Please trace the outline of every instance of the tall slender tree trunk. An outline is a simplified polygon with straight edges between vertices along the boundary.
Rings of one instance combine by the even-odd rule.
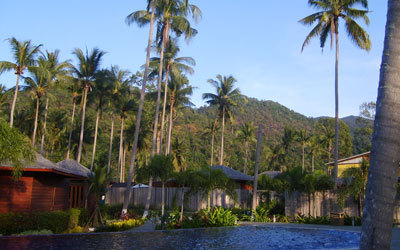
[[[160,148],[161,148],[161,144],[160,142],[160,147],[156,148],[157,146],[158,125],[159,113],[160,102],[161,96],[161,88],[163,68],[164,53],[166,41],[166,37],[167,35],[166,33],[167,29],[164,29],[163,40],[161,46],[160,60],[158,78],[157,96],[156,105],[156,109],[154,123],[153,132],[152,151],[152,155],[153,157],[156,153],[159,154],[161,153]]]
[[[304,173],[305,169],[305,153],[304,150],[305,152],[305,147],[303,143],[302,146],[302,170]]]
[[[94,161],[95,157],[97,141],[98,130],[98,126],[100,114],[100,108],[98,108],[97,113],[95,127],[94,144],[93,146],[92,155],[91,161],[90,170],[93,170]]]
[[[71,121],[70,126],[70,130],[68,143],[67,156],[66,158],[69,159],[70,154],[71,144],[73,128],[75,112],[76,106],[76,101],[74,97],[73,102],[73,107]]]
[[[34,147],[35,143],[37,129],[38,119],[39,108],[40,100],[39,98],[36,98],[36,108],[35,115],[34,128],[32,138],[32,144]]]
[[[119,171],[120,175],[119,180],[121,183],[124,181],[123,171],[122,167],[123,168],[122,160],[123,158],[123,137],[124,125],[124,121],[125,117],[123,115],[121,118],[121,126],[120,137],[119,154],[118,165],[119,163]]]
[[[44,141],[46,132],[47,116],[48,110],[48,106],[49,98],[47,98],[46,101],[44,117],[43,132],[42,131],[41,142],[40,151],[43,156],[44,153]]]
[[[19,87],[17,86],[19,86],[20,74],[17,74],[17,77],[15,89],[12,103],[10,114],[10,127],[14,126],[13,125],[13,121],[15,108],[18,92]]]
[[[245,141],[245,163],[244,170],[244,174],[247,174],[248,156],[249,146],[249,142],[247,141]]]
[[[167,147],[166,147],[168,151],[167,150],[167,155],[171,153],[171,144],[172,140],[173,126],[173,114],[174,106],[174,102],[172,99],[171,101],[170,114],[169,121],[169,125],[168,140]]]
[[[165,184],[166,183],[162,182],[162,195],[161,210],[161,216],[164,216],[165,206]]]
[[[254,172],[253,188],[252,203],[252,209],[253,211],[256,210],[257,204],[257,197],[258,179],[259,165],[261,148],[262,130],[262,126],[263,125],[259,124],[258,129],[257,141],[256,156],[256,160]]]
[[[210,159],[211,163],[210,163],[212,167],[213,165],[214,149],[214,139],[215,135],[214,126],[213,127],[212,133],[211,144],[211,161]]]
[[[151,11],[150,28],[148,42],[145,68],[140,97],[137,117],[136,120],[134,137],[133,148],[130,163],[130,167],[128,177],[127,184],[124,196],[124,201],[121,215],[122,214],[126,214],[129,203],[129,198],[131,189],[130,187],[133,180],[134,174],[134,169],[136,157],[139,134],[142,113],[145,94],[149,68],[150,56],[154,24],[155,0],[152,0],[151,5]],[[152,186],[152,178],[150,178],[149,187]],[[148,216],[145,212],[143,216]]]
[[[338,94],[339,96],[338,84],[339,78],[338,80],[339,62],[339,44],[338,23],[335,25],[336,30],[335,34],[336,44],[336,50],[335,71],[335,138],[334,159],[334,183],[335,181],[334,187],[335,191],[337,189],[338,169],[338,163],[339,135],[339,99]]]
[[[312,163],[311,161],[312,169],[312,173],[314,173],[314,155],[312,155]]]
[[[112,148],[113,141],[114,125],[114,111],[112,111],[111,119],[111,123],[110,140],[109,147],[108,158],[107,173],[109,174],[111,170],[111,164]]]
[[[77,162],[80,163],[81,159],[82,148],[84,132],[84,128],[85,116],[86,107],[87,95],[89,87],[87,86],[85,86],[84,91],[84,97],[82,111],[81,125],[80,138],[78,149],[78,151]]]
[[[222,115],[222,127],[221,138],[221,142],[220,159],[220,165],[223,165],[224,149],[224,136],[225,120],[225,108],[223,108]]]
[[[364,212],[360,242],[360,249],[390,249],[392,232],[393,212],[395,201],[400,158],[400,140],[398,133],[400,130],[400,95],[400,13],[400,0],[389,0],[384,47],[380,72],[380,80],[378,90],[377,107],[374,125],[369,173],[364,204]]]
[[[161,154],[162,150],[162,144],[164,133],[164,126],[165,114],[165,110],[167,106],[167,98],[168,86],[169,68],[169,64],[167,64],[167,68],[165,74],[165,80],[164,93],[164,97],[163,110],[161,116],[161,129],[160,142],[160,146],[159,151]]]
[[[180,218],[180,222],[184,221],[183,220],[184,203],[184,193],[185,195],[184,189],[184,185],[182,185],[181,192],[181,203]]]

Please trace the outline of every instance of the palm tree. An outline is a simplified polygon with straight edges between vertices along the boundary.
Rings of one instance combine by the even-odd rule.
[[[142,113],[145,94],[148,77],[149,68],[150,60],[150,56],[153,33],[155,14],[156,0],[147,0],[147,10],[138,11],[134,12],[127,16],[126,21],[128,25],[136,22],[140,27],[148,23],[148,20],[150,20],[150,26],[146,57],[145,69],[143,79],[137,116],[136,119],[134,139],[129,171],[126,189],[125,191],[124,198],[123,208],[122,209],[121,214],[126,214],[127,212],[129,202],[130,190],[131,183],[133,179],[134,169],[138,144],[139,136],[140,125]],[[151,189],[152,183],[152,178],[150,178],[149,185],[149,189]],[[151,11],[148,10],[151,8]]]
[[[32,45],[30,40],[25,41],[21,42],[13,37],[8,40],[10,43],[15,63],[6,61],[0,61],[0,74],[4,72],[4,71],[15,70],[15,73],[17,76],[15,91],[11,107],[10,116],[10,127],[14,126],[13,125],[13,119],[16,102],[17,98],[19,81],[21,76],[24,74],[24,70],[29,66],[33,66],[35,63],[35,58],[37,54],[40,50],[41,44],[37,46]]]
[[[81,158],[84,131],[85,113],[86,109],[87,95],[96,78],[96,73],[98,72],[101,60],[105,53],[97,48],[94,48],[90,54],[90,56],[87,50],[85,55],[82,50],[77,47],[72,53],[77,57],[78,61],[78,66],[73,68],[73,72],[80,83],[83,89],[83,103],[82,110],[81,127],[79,144],[78,149],[77,161],[80,162]]]
[[[314,173],[315,169],[315,157],[319,155],[321,151],[321,146],[322,146],[319,141],[317,136],[315,135],[313,135],[309,138],[308,145],[311,156],[311,163],[312,173]]]
[[[129,83],[128,79],[129,71],[118,69],[120,68],[116,66],[112,66],[109,72],[110,83],[112,84],[112,88],[110,101],[111,111],[112,112],[111,117],[111,127],[110,138],[108,158],[108,162],[107,173],[109,173],[111,169],[111,162],[112,148],[114,128],[114,115],[115,109],[119,102],[122,96],[125,98],[126,94],[129,90]]]
[[[97,73],[95,83],[93,87],[93,96],[95,99],[97,112],[96,116],[95,129],[94,141],[93,145],[91,162],[90,169],[93,170],[94,160],[96,151],[97,141],[98,130],[99,120],[103,110],[103,108],[112,90],[111,88],[112,86],[108,75],[108,71],[106,70],[102,70]]]
[[[75,116],[76,106],[77,101],[80,96],[79,91],[78,81],[75,79],[70,79],[69,83],[70,83],[69,87],[72,93],[72,98],[73,106],[72,110],[70,126],[69,137],[68,141],[67,154],[66,158],[69,159],[70,155],[71,148],[71,144],[73,129],[74,120]]]
[[[184,33],[186,40],[188,40],[197,34],[197,30],[193,29],[186,17],[190,14],[196,22],[201,16],[201,11],[196,5],[190,4],[188,0],[183,1],[181,0],[166,0],[164,1],[160,1],[158,8],[160,13],[159,16],[157,37],[159,41],[160,49],[160,54],[158,80],[158,99],[157,105],[159,105],[159,100],[161,89],[162,76],[164,60],[164,48],[168,47],[169,40],[169,31],[171,30],[178,36]],[[167,94],[168,75],[169,71],[168,60],[166,63],[166,81],[164,96],[163,112],[161,118],[161,129],[159,154],[161,152],[165,114]],[[157,106],[156,105],[156,114],[158,117]]]
[[[238,131],[236,132],[236,136],[239,141],[244,142],[245,150],[245,156],[244,173],[247,174],[248,157],[249,151],[249,144],[252,143],[256,142],[255,135],[255,128],[253,122],[244,122],[246,123],[242,124]]]
[[[339,71],[338,67],[339,61],[339,20],[341,19],[345,21],[345,28],[350,39],[359,48],[369,51],[371,46],[371,42],[367,33],[354,19],[363,19],[366,24],[369,25],[369,19],[367,15],[368,11],[368,0],[309,0],[308,4],[320,11],[304,18],[299,21],[302,24],[310,26],[317,22],[317,24],[308,35],[303,43],[302,52],[307,44],[308,45],[312,38],[319,37],[321,48],[324,48],[328,35],[331,37],[331,47],[332,49],[335,39],[336,49],[335,76],[335,140],[334,167],[335,189],[337,184],[338,158],[339,136],[338,85],[338,77]],[[367,10],[354,9],[354,6],[359,4]]]
[[[48,82],[50,88],[54,87],[56,84],[69,78],[68,74],[72,66],[69,61],[59,62],[59,55],[60,51],[56,49],[53,53],[48,51],[39,58],[39,64],[43,64],[49,73],[49,77]],[[46,101],[44,117],[43,130],[41,139],[41,143],[40,150],[41,154],[44,154],[44,141],[46,132],[47,116],[48,111],[49,95],[46,96]]]
[[[399,114],[399,96],[395,94],[395,89],[398,89],[399,81],[398,77],[400,73],[400,52],[399,48],[400,40],[400,5],[400,1],[396,0],[389,0],[384,48],[380,72],[380,79],[378,91],[377,108],[372,145],[370,165],[364,207],[364,212],[360,242],[360,249],[390,249],[393,218],[393,210],[395,203],[396,188],[399,166],[399,156],[400,146],[398,132],[400,128],[400,124],[398,120]]]
[[[43,64],[39,64],[39,66],[31,67],[29,67],[29,71],[31,72],[32,76],[33,77],[29,77],[25,78],[25,82],[26,84],[25,89],[31,92],[32,96],[36,101],[35,118],[34,123],[34,127],[32,137],[32,146],[35,146],[37,128],[38,120],[39,109],[40,105],[40,101],[42,97],[46,92],[49,87],[48,81],[49,77],[48,72]]]
[[[204,135],[211,135],[211,145],[210,162],[210,166],[213,166],[214,158],[214,142],[215,134],[218,128],[218,122],[217,124],[218,119],[217,118],[213,120],[212,120],[205,129]]]
[[[177,44],[177,39],[169,39],[166,45],[165,53],[164,57],[165,71],[164,97],[163,108],[161,117],[160,140],[160,147],[159,149],[161,153],[162,141],[163,143],[164,123],[167,103],[168,89],[168,84],[170,76],[170,72],[173,72],[175,74],[179,74],[184,73],[192,75],[195,72],[191,66],[195,66],[195,60],[190,57],[177,57],[180,50]],[[154,63],[153,68],[159,68],[160,62],[160,58],[152,58],[150,62]]]
[[[190,102],[190,100],[188,96],[192,95],[193,91],[193,87],[188,85],[189,81],[185,76],[178,74],[180,75],[172,75],[172,77],[168,87],[170,90],[169,98],[170,96],[169,104],[170,108],[169,123],[169,129],[167,137],[166,148],[166,154],[170,154],[171,150],[171,146],[173,129],[173,124],[174,116],[176,113],[177,108],[184,106],[193,106],[194,104]]]
[[[298,131],[297,131],[295,136],[298,143],[299,142],[301,144],[302,150],[302,170],[305,171],[305,148],[310,139],[310,137],[307,132],[306,130],[302,129]]]
[[[217,75],[217,81],[209,78],[208,82],[216,88],[216,94],[210,93],[203,93],[203,99],[207,99],[207,103],[212,106],[218,106],[219,114],[222,120],[221,144],[220,157],[219,165],[223,165],[224,149],[224,142],[225,120],[226,116],[231,117],[231,108],[237,105],[237,100],[241,98],[242,96],[239,89],[237,88],[234,89],[234,84],[236,80],[233,76],[223,77],[221,75]]]

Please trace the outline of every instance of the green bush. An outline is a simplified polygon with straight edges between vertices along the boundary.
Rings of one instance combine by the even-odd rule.
[[[31,230],[22,232],[17,234],[13,234],[13,236],[31,235],[47,235],[52,234],[54,233],[50,230],[42,229],[44,230]]]
[[[63,232],[65,234],[80,233],[86,232],[83,230],[85,229],[80,226],[75,226],[77,227],[71,228]]]
[[[237,218],[229,209],[225,209],[221,207],[217,207],[219,208],[210,209],[212,210],[208,213],[208,226],[213,227],[229,226],[233,226],[237,223]]]
[[[269,216],[269,211],[263,207],[260,206],[256,208],[257,209],[253,211],[254,221],[257,222],[270,222],[272,221],[270,217]]]
[[[316,224],[325,225],[329,225],[331,224],[331,220],[329,216],[316,216],[318,217],[308,216],[298,215],[296,218],[296,223],[301,224]]]
[[[23,232],[29,231],[33,231],[50,230],[54,233],[61,233],[69,229],[78,226],[84,219],[80,217],[83,215],[87,217],[87,212],[80,213],[87,210],[71,209],[67,211],[36,212],[28,213],[6,213],[0,214],[0,234],[5,235],[19,234]]]
[[[360,226],[362,225],[361,221],[362,223],[362,218],[360,217],[353,217],[346,214],[345,213],[344,220],[344,225],[351,226],[352,226],[352,222],[354,218],[354,226]]]
[[[112,205],[106,204],[104,205],[100,205],[100,209],[102,217],[107,220],[112,220],[119,219],[121,214],[122,208],[122,204]],[[143,213],[143,208],[135,207],[130,205],[128,208],[128,214],[129,214],[134,218],[138,217],[139,218],[141,216],[136,216]]]
[[[144,222],[144,220],[142,219],[130,219],[128,220],[127,220],[115,222],[111,224],[103,226],[101,226],[95,229],[95,232],[112,232],[125,231],[138,226],[142,225]]]
[[[237,217],[239,221],[252,221],[251,210],[249,209],[235,208],[231,208],[230,211]]]

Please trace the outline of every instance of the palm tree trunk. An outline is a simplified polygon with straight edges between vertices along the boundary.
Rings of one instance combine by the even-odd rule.
[[[224,136],[225,120],[225,110],[223,107],[222,116],[222,125],[221,140],[221,144],[220,161],[220,165],[223,165],[224,149]]]
[[[85,115],[86,107],[87,95],[89,86],[85,86],[84,91],[84,97],[82,111],[81,125],[80,138],[78,149],[78,151],[77,162],[80,163],[83,143],[84,129]]]
[[[39,108],[40,100],[37,96],[36,101],[36,110],[35,115],[34,128],[32,138],[32,144],[34,147],[35,143],[36,134],[37,128],[38,118]]]
[[[108,157],[107,174],[109,174],[111,169],[111,164],[112,148],[113,140],[114,124],[114,111],[112,111],[111,120],[111,124],[110,139],[109,148]]]
[[[169,120],[169,124],[168,141],[167,146],[168,152],[167,150],[167,155],[171,153],[171,145],[173,129],[173,117],[174,105],[174,101],[172,100],[171,99],[170,115]]]
[[[185,195],[184,189],[184,185],[182,185],[181,192],[181,203],[180,218],[180,222],[184,221],[183,220],[184,203],[184,193]]]
[[[244,174],[247,174],[248,156],[248,151],[249,143],[247,140],[245,143],[245,163],[244,170]]]
[[[46,101],[45,110],[44,119],[43,130],[42,134],[41,141],[40,151],[43,156],[44,153],[44,141],[46,132],[47,116],[48,110],[48,106],[49,98],[47,98]]]
[[[312,155],[312,173],[314,173],[314,155]]]
[[[100,114],[100,110],[98,107],[97,113],[95,127],[94,144],[93,146],[92,155],[91,161],[90,170],[93,170],[94,161],[96,150],[97,140],[98,130],[98,126]]]
[[[400,131],[400,99],[398,94],[400,87],[400,18],[400,1],[396,0],[389,0],[384,47],[380,72],[380,80],[378,90],[377,107],[374,125],[374,130],[370,162],[369,175],[364,203],[364,211],[360,244],[360,249],[390,249],[391,241],[393,217],[393,211],[395,203],[396,190],[400,158],[400,139],[397,132]]]
[[[336,30],[335,35],[336,41],[336,50],[335,71],[335,138],[334,159],[334,180],[335,184],[334,187],[335,191],[337,189],[338,169],[338,157],[339,141],[339,112],[338,83],[338,79],[339,51],[339,35],[337,30]],[[337,29],[338,29],[337,24],[336,25],[336,29]]]
[[[165,184],[166,183],[162,182],[162,195],[161,210],[161,216],[164,216],[165,202]]]
[[[261,148],[262,130],[262,126],[260,123],[258,127],[257,141],[256,156],[256,160],[254,172],[253,188],[252,201],[252,209],[253,211],[256,210],[257,204],[258,177],[259,167],[260,156]]]
[[[161,46],[160,60],[158,78],[157,96],[156,105],[156,109],[154,123],[153,132],[152,151],[152,155],[153,157],[156,153],[159,154],[162,152],[160,150],[161,146],[161,142],[159,147],[156,149],[158,130],[159,109],[160,104],[161,92],[162,75],[163,71],[164,49],[165,51],[166,38],[167,34],[166,33],[167,29],[164,29],[163,40]]]
[[[69,159],[70,151],[71,147],[71,143],[73,128],[74,119],[76,106],[76,102],[74,98],[73,103],[73,107],[71,121],[70,126],[70,130],[68,143],[67,156],[66,158]]]
[[[214,149],[214,139],[215,135],[214,126],[213,127],[211,142],[211,161],[210,159],[211,163],[211,166],[213,166]]]
[[[210,211],[211,203],[211,192],[213,191],[209,191],[207,197],[207,207],[208,213]]]
[[[12,103],[10,114],[10,127],[14,126],[13,125],[13,120],[15,107],[18,93],[18,87],[20,78],[20,74],[17,74],[17,78],[16,83],[15,90]]]
[[[124,125],[124,121],[125,117],[123,115],[121,118],[121,123],[120,140],[119,153],[119,157],[118,162],[120,171],[119,172],[120,174],[119,181],[122,183],[124,179],[123,176],[122,162],[123,154],[123,137]]]
[[[160,146],[159,151],[161,154],[162,150],[163,135],[164,131],[164,123],[166,110],[167,98],[168,85],[169,69],[169,65],[167,65],[166,74],[165,86],[164,90],[164,94],[163,107],[161,119],[161,125]]]
[[[141,91],[139,103],[138,112],[136,120],[134,138],[132,153],[130,163],[130,167],[128,177],[127,184],[124,196],[124,201],[122,210],[121,214],[126,214],[129,203],[130,189],[131,184],[133,180],[134,172],[134,166],[136,158],[137,148],[139,135],[140,125],[146,88],[148,77],[149,65],[152,40],[153,31],[154,27],[154,16],[156,0],[152,0],[151,5],[151,11],[150,28],[147,48],[146,61],[143,81]]]
[[[305,147],[303,143],[302,145],[302,170],[304,173],[305,169],[305,154],[304,156],[305,152],[304,154]]]

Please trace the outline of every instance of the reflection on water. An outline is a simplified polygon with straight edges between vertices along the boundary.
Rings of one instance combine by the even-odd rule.
[[[149,232],[137,232],[79,234],[44,236],[10,237],[0,237],[0,249],[335,249],[352,248],[357,249],[359,244],[360,234],[355,232],[349,232],[330,230],[294,229],[265,226],[250,226],[246,227],[216,228],[182,230]]]

